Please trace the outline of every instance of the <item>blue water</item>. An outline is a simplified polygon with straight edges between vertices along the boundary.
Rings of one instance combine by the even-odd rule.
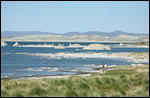
[[[74,72],[64,72],[66,71],[77,70],[75,69],[82,70],[93,70],[92,67],[82,65],[90,65],[95,64],[96,66],[101,65],[106,62],[108,66],[113,65],[129,65],[133,63],[131,62],[127,62],[126,60],[118,59],[111,59],[97,58],[93,58],[81,59],[83,58],[77,59],[68,59],[64,58],[60,59],[51,59],[40,57],[33,56],[24,54],[15,54],[18,53],[23,53],[21,52],[30,53],[57,53],[61,52],[78,53],[84,53],[88,52],[101,53],[103,52],[108,53],[127,52],[149,52],[149,48],[113,48],[113,50],[82,50],[82,48],[74,48],[58,49],[42,47],[13,47],[13,44],[16,42],[5,42],[9,44],[8,45],[4,47],[1,47],[1,76],[10,76],[10,73],[12,77],[24,76],[31,75],[49,75],[68,74],[78,74]],[[50,44],[54,43],[55,47],[56,46],[60,43],[65,45],[63,46],[67,46],[71,43],[67,42],[51,42],[53,43],[47,42],[19,42],[20,45],[27,45],[32,44],[36,45],[38,44],[42,44],[47,43],[45,44]],[[42,69],[44,71],[33,71],[27,70],[25,69],[31,68],[35,70],[41,69],[40,68],[41,67],[45,67],[58,68],[59,70],[60,71],[52,72],[48,72],[49,69]],[[120,43],[101,43],[99,44],[103,44],[111,46],[119,44]],[[92,43],[77,43],[77,44],[84,45],[88,45]],[[76,51],[76,49],[81,49],[78,51]],[[76,44],[76,43],[72,43],[72,44]]]

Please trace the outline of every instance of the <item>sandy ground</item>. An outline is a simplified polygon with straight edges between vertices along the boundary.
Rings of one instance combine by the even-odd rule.
[[[77,75],[61,75],[47,76],[32,76],[28,77],[30,76],[26,77],[1,77],[1,81],[6,80],[13,80],[26,79],[37,79],[50,78],[67,78],[71,76],[90,76],[92,74],[81,74]]]

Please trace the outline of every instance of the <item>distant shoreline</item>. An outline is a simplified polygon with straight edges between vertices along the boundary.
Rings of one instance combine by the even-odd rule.
[[[33,40],[10,40],[12,41],[8,40],[3,40],[6,42],[68,42],[68,43],[72,42],[77,43],[77,42],[84,43],[135,43],[139,41],[56,41],[58,40],[52,41],[44,41],[40,40],[42,41],[38,40],[39,41]]]
[[[72,36],[56,35],[24,35],[26,36],[12,37],[3,37],[1,38],[5,41],[9,41],[14,42],[14,41],[23,42],[102,42],[109,43],[107,42],[111,43],[114,42],[112,43],[116,42],[120,43],[121,42],[132,43],[136,42],[134,43],[139,42],[149,42],[149,36],[136,36],[124,35],[120,35],[113,37],[106,36],[90,35],[76,35]]]

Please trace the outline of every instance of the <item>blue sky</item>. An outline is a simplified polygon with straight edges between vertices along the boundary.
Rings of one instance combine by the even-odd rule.
[[[110,32],[118,30],[130,33],[141,33],[149,34],[149,1],[1,1],[1,31],[40,31],[58,33],[63,33],[75,31],[81,32],[90,31],[97,31]]]

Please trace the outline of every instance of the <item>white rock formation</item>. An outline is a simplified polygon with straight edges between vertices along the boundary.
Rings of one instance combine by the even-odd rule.
[[[6,46],[7,44],[8,43],[4,43],[6,42],[1,39],[1,46]]]
[[[53,68],[52,71],[58,71],[58,68]]]
[[[121,46],[124,44],[120,43],[120,47]]]
[[[66,47],[69,48],[79,48],[82,47],[80,48],[85,47],[79,44],[71,44],[70,42],[69,46]]]
[[[62,43],[62,46],[59,42],[58,46],[55,46],[55,49],[65,49],[64,45]]]
[[[19,47],[20,46],[18,42],[17,42],[12,46]]]
[[[76,49],[76,51],[80,51],[80,49]]]
[[[22,45],[18,47],[55,47],[54,44],[42,44],[44,45],[39,44],[37,45]]]
[[[111,50],[113,49],[109,46],[108,46],[101,44],[91,44],[87,46],[83,46],[85,47],[82,49],[87,50]]]

